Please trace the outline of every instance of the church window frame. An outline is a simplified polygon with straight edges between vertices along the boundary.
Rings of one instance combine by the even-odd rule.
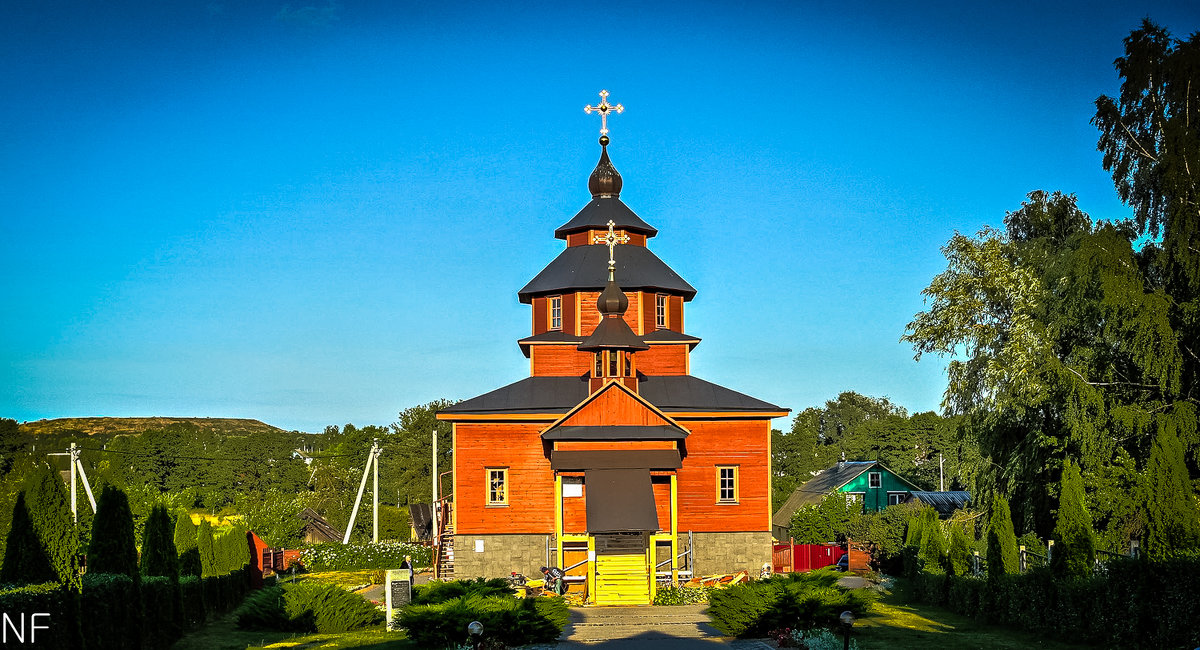
[[[716,496],[718,504],[735,504],[739,502],[739,483],[738,479],[739,469],[739,465],[720,465],[716,467]]]
[[[616,377],[620,376],[619,362],[620,358],[616,351],[607,351],[608,362],[607,367],[609,377]]]
[[[549,297],[548,302],[548,329],[554,331],[562,331],[562,295],[554,295]]]
[[[657,293],[655,296],[655,325],[656,329],[668,329],[668,296],[664,293]]]
[[[490,467],[485,469],[485,494],[487,507],[501,507],[509,505],[509,492],[508,467]]]

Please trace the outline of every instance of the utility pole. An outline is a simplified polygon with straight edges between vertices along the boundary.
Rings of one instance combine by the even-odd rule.
[[[79,458],[81,450],[73,441],[69,446],[67,452],[53,453],[47,455],[52,456],[68,456],[70,464],[70,495],[71,509],[74,522],[78,524],[77,499],[77,474],[81,478],[85,492],[94,514],[97,506],[83,466]]]
[[[372,543],[378,543],[379,531],[379,455],[377,452],[374,456],[373,497],[373,528]],[[378,448],[378,439],[373,440],[373,448]]]
[[[374,469],[375,478],[374,487],[374,512],[375,522],[373,538],[373,542],[378,542],[378,458],[382,451],[378,439],[374,439],[364,467],[364,472],[352,511],[350,519],[343,537],[343,544],[348,544],[355,522],[368,479]]]
[[[944,491],[944,474],[943,469],[944,463],[944,459],[943,455],[939,452],[939,491]]]

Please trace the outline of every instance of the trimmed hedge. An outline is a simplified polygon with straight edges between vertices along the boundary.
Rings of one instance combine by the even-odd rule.
[[[507,580],[502,578],[486,579],[480,578],[443,582],[437,581],[413,587],[411,604],[416,605],[438,604],[469,595],[486,597],[495,596],[511,596],[515,594],[515,590]]]
[[[14,618],[18,615],[24,615],[27,627],[25,642],[33,647],[66,648],[83,648],[83,639],[79,623],[80,594],[64,588],[56,582],[5,589],[0,589],[0,611]],[[38,626],[49,624],[49,629],[38,629],[34,635],[29,618],[33,613],[49,613],[49,620],[39,617]]]
[[[1157,561],[1121,558],[1110,560],[1095,576],[1080,578],[1056,579],[1047,568],[1039,568],[1020,575],[999,575],[986,579],[922,573],[908,579],[916,598],[986,622],[1005,624],[1080,642],[1112,647],[1200,647],[1200,630],[1194,623],[1200,619],[1200,554]]]
[[[857,616],[863,616],[873,599],[869,592],[862,590],[848,591],[836,586],[839,575],[831,570],[820,570],[803,574],[795,573],[785,576],[777,575],[765,580],[754,581],[710,592],[708,613],[714,627],[728,635],[742,637],[762,637],[774,630],[789,628],[806,629],[837,626],[840,613],[849,610]]]
[[[420,648],[441,648],[460,645],[468,642],[467,626],[473,621],[479,621],[483,626],[483,644],[499,643],[506,647],[552,642],[559,636],[568,619],[566,602],[561,597],[516,598],[509,596],[483,596],[472,594],[435,604],[406,606],[397,614],[396,623],[407,631],[408,637]]]
[[[85,614],[81,619],[81,629],[89,647],[102,648],[136,648],[141,646],[141,623],[143,619],[137,584],[128,574],[87,573],[83,578],[82,610]]]
[[[411,556],[415,565],[428,566],[431,562],[431,548],[418,544],[403,542],[357,543],[344,545],[340,543],[332,542],[307,546],[301,550],[301,563],[307,571],[319,571],[399,568],[406,554]]]
[[[376,607],[361,597],[331,583],[289,583],[281,587],[264,588],[248,598],[237,611],[237,626],[244,629],[261,629],[287,631],[330,633],[344,632],[376,624],[383,621],[383,615]]]

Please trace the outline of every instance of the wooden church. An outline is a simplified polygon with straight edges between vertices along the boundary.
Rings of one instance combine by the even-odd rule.
[[[600,105],[587,108],[602,115],[600,159],[588,182],[592,201],[553,233],[567,248],[518,292],[519,301],[532,307],[532,332],[517,343],[530,362],[531,376],[442,410],[437,417],[453,423],[453,504],[445,535],[455,577],[499,577],[517,571],[537,578],[540,565],[566,568],[571,589],[596,604],[650,603],[657,580],[745,570],[757,573],[771,558],[770,432],[772,419],[786,415],[788,410],[690,375],[689,358],[701,339],[685,333],[685,307],[697,291],[647,248],[658,231],[621,202],[622,179],[608,157],[607,115],[622,110],[602,92]]]

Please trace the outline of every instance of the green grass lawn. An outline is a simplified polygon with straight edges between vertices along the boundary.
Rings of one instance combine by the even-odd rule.
[[[855,624],[853,635],[861,650],[886,649],[931,650],[935,648],[952,648],[990,650],[1041,648],[1052,650],[1076,650],[1092,646],[1071,644],[1046,639],[1038,635],[1015,629],[984,624],[943,609],[910,602],[898,586],[892,592],[887,592],[872,607],[870,613]]]
[[[231,613],[184,637],[173,646],[171,650],[245,650],[249,648],[260,648],[305,650],[323,648],[376,648],[388,650],[415,650],[416,646],[407,640],[401,631],[387,632],[382,625],[358,631],[332,634],[305,634],[242,630],[237,628],[235,618]]]

